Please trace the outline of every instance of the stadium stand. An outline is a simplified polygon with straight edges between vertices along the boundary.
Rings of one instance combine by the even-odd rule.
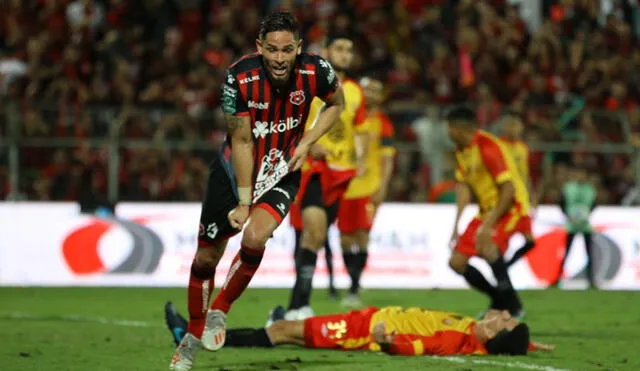
[[[381,0],[326,1],[114,0],[4,0],[0,12],[0,199],[74,200],[91,197],[101,200],[200,200],[209,154],[219,146],[224,135],[218,105],[222,75],[233,58],[253,49],[259,17],[272,9],[290,9],[300,16],[306,48],[317,52],[329,28],[356,34],[358,51],[353,76],[380,75],[390,84],[388,110],[394,119],[400,150],[397,173],[388,198],[395,201],[424,201],[452,177],[447,146],[437,150],[438,166],[434,165],[430,142],[441,129],[440,114],[450,103],[471,102],[476,106],[479,125],[491,129],[506,107],[522,112],[526,122],[525,140],[535,149],[530,161],[534,183],[545,182],[543,202],[557,202],[559,186],[566,179],[567,167],[578,165],[588,167],[598,188],[599,203],[618,204],[637,182],[633,151],[640,143],[640,51],[631,8],[626,2],[604,17],[594,0],[542,1],[543,16],[537,24],[505,0],[470,1],[406,0],[393,2]]]

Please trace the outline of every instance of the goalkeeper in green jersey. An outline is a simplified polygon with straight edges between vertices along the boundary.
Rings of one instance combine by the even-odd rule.
[[[575,167],[571,172],[571,180],[567,182],[563,185],[560,204],[561,208],[567,219],[566,226],[567,231],[566,248],[558,276],[555,283],[556,285],[562,277],[564,266],[573,241],[577,234],[582,234],[584,237],[588,261],[586,269],[590,287],[595,287],[594,271],[593,266],[593,241],[592,243],[593,229],[589,221],[592,210],[596,207],[597,192],[594,186],[588,182],[588,174],[585,168]]]

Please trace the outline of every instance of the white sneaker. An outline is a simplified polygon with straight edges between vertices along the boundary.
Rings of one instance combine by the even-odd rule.
[[[297,309],[293,309],[286,312],[284,319],[288,321],[294,321],[298,320],[299,312],[299,310]]]
[[[351,293],[342,299],[341,304],[343,306],[350,309],[359,309],[363,307],[364,305],[359,295],[357,294],[351,294]]]
[[[226,337],[226,314],[219,310],[208,310],[207,313],[205,327],[201,338],[202,346],[211,351],[216,351],[223,347]]]
[[[189,371],[192,367],[196,355],[201,346],[201,341],[188,332],[183,338],[175,351],[170,364],[170,370],[179,371]]]
[[[305,306],[303,307],[298,309],[298,320],[304,320],[308,318],[312,317],[315,315],[313,309],[309,306]]]

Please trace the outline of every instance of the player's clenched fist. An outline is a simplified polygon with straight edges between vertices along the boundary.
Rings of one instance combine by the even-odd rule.
[[[245,205],[239,205],[229,212],[228,217],[231,226],[236,229],[241,230],[246,222],[248,218],[250,210],[249,206]]]

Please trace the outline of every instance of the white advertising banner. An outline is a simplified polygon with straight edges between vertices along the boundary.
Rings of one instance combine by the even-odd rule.
[[[116,210],[116,218],[106,218],[80,214],[78,205],[70,203],[0,203],[0,285],[88,286],[186,286],[191,262],[195,251],[200,207],[197,203],[121,203]],[[449,244],[455,213],[454,205],[385,204],[379,211],[372,231],[368,265],[361,284],[368,288],[465,288],[465,282],[447,266],[450,253]],[[640,289],[640,208],[598,207],[590,218],[597,231],[595,235],[595,268],[598,281],[604,289]],[[516,288],[543,288],[557,275],[564,250],[565,232],[563,228],[564,217],[556,206],[542,206],[536,212],[533,227],[537,242],[535,249],[511,268],[510,273]],[[293,261],[294,233],[286,219],[268,243],[266,253],[258,272],[251,282],[252,287],[291,287],[295,279]],[[570,288],[584,285],[586,257],[583,238],[577,237],[566,265],[565,280]],[[338,287],[346,287],[349,282],[339,249],[338,234],[333,227],[330,236]],[[226,252],[216,271],[216,286],[223,283],[231,261],[239,249],[240,235],[231,239]],[[325,258],[320,254],[313,286],[324,287],[328,282]],[[465,212],[459,228],[461,233],[477,210],[470,206]],[[492,277],[488,265],[475,257],[472,261],[487,277]],[[507,257],[524,242],[521,236],[515,236],[511,242]]]

